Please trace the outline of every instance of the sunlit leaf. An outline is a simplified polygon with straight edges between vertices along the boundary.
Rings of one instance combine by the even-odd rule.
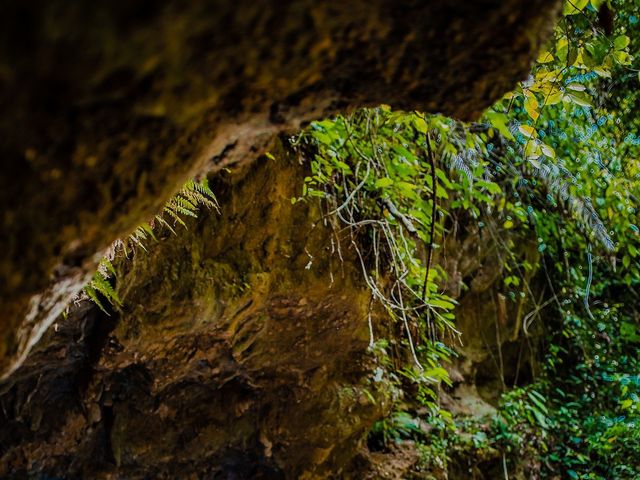
[[[626,48],[630,43],[630,39],[628,36],[624,35],[619,35],[621,36],[616,37],[614,41],[614,45],[617,51],[618,50],[622,50]]]
[[[524,103],[524,107],[528,114],[534,121],[538,119],[539,115],[538,108],[538,102],[535,96],[530,92],[526,92],[525,96],[526,96]]]
[[[537,134],[534,127],[527,125],[522,125],[519,127],[519,131],[527,138],[534,138],[538,135]]]
[[[563,8],[563,15],[567,16],[568,15],[574,15],[580,13],[588,4],[590,0],[565,0]]]
[[[507,127],[506,124],[508,120],[507,116],[503,113],[497,112],[493,110],[489,110],[486,115],[489,122],[506,138],[510,140],[514,140],[513,136]]]

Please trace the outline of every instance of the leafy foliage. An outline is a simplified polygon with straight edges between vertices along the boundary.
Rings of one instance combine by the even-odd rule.
[[[398,367],[397,376],[418,388],[416,398],[423,405],[436,410],[437,394],[433,387],[449,380],[440,363],[452,354],[441,340],[457,336],[453,312],[456,302],[443,292],[442,285],[446,279],[445,271],[431,259],[440,246],[448,208],[468,208],[476,218],[481,214],[479,205],[491,203],[502,190],[488,175],[484,175],[486,163],[481,157],[487,152],[483,138],[473,134],[469,128],[442,117],[395,113],[385,107],[357,112],[351,116],[314,123],[293,142],[305,158],[310,158],[311,175],[305,179],[302,196],[293,202],[319,199],[335,235],[333,249],[342,258],[341,245],[347,245],[355,254],[373,297],[400,327],[406,350],[413,361]],[[450,192],[464,192],[450,199]],[[371,329],[371,346],[376,341]]]

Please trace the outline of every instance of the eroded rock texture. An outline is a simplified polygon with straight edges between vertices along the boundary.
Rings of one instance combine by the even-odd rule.
[[[398,456],[367,451],[363,441],[374,422],[388,413],[394,401],[394,390],[370,349],[369,313],[375,336],[402,330],[372,303],[350,246],[350,232],[339,233],[324,223],[316,204],[290,202],[298,193],[307,167],[278,141],[270,147],[274,160],[264,156],[257,162],[211,177],[222,211],[205,212],[185,230],[147,244],[148,253],[139,248],[131,259],[119,257],[116,286],[125,306],[108,317],[89,301],[71,308],[69,317],[59,318],[24,363],[9,379],[0,384],[0,478],[33,478],[183,478],[228,479],[403,478],[420,456],[402,449]],[[508,354],[498,363],[498,349],[525,343],[519,336],[520,302],[498,300],[506,253],[489,233],[483,233],[462,218],[445,244],[447,255],[436,259],[449,272],[449,292],[460,300],[457,325],[464,334],[459,359],[451,366],[454,388],[442,394],[443,403],[454,412],[479,416],[493,408],[495,396],[502,390],[497,380],[513,374],[516,354]],[[524,258],[537,252],[520,239],[516,255]],[[339,255],[338,238],[344,239]]]
[[[371,382],[376,359],[366,350],[369,343],[368,317],[370,294],[362,285],[350,253],[344,250],[344,264],[331,250],[332,231],[323,226],[315,209],[303,204],[292,205],[291,198],[297,194],[305,171],[295,158],[271,160],[266,159],[233,174],[221,174],[216,183],[223,213],[210,212],[183,232],[137,252],[133,260],[123,260],[117,287],[124,301],[124,310],[109,318],[89,303],[73,308],[68,319],[59,319],[22,367],[0,389],[0,476],[7,479],[43,475],[59,478],[323,478],[338,473],[349,462],[371,426],[392,404],[384,381]]]
[[[559,0],[431,0],[381,0],[325,1],[307,0],[125,1],[6,0],[0,8],[0,153],[1,157],[0,200],[3,206],[0,233],[0,373],[15,369],[95,266],[100,253],[116,238],[125,235],[156,210],[190,173],[213,170],[242,161],[251,162],[276,132],[297,128],[302,122],[359,106],[387,103],[396,108],[441,112],[465,119],[472,118],[526,75],[531,61],[554,16]]]

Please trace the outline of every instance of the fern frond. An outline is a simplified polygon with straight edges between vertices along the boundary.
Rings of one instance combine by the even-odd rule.
[[[90,299],[104,312],[109,314],[101,299],[106,299],[111,305],[122,306],[122,302],[117,293],[109,281],[115,276],[116,272],[111,261],[114,257],[116,248],[123,251],[128,258],[128,248],[137,247],[147,251],[144,242],[150,238],[157,242],[156,235],[154,231],[154,223],[167,227],[172,234],[177,235],[173,227],[164,217],[165,215],[173,220],[174,224],[180,224],[186,228],[188,227],[182,216],[196,217],[199,207],[204,206],[208,208],[215,208],[219,213],[219,205],[206,179],[199,182],[190,179],[178,193],[166,202],[161,213],[154,216],[152,220],[137,227],[128,237],[126,241],[116,240],[107,255],[100,262],[97,270],[89,283],[83,290],[81,294]]]
[[[138,227],[138,229],[145,233],[148,237],[152,238],[154,241],[158,241],[155,235],[152,227],[149,223],[145,223]]]
[[[147,239],[147,235],[143,228],[141,227],[137,227],[131,235],[136,239],[141,241]]]
[[[109,278],[109,276],[115,276],[116,274],[115,268],[112,263],[107,257],[103,257],[100,262],[98,268],[98,272],[100,272],[105,278]]]
[[[203,205],[209,208],[215,208],[219,213],[219,206],[215,195],[209,186],[207,179],[206,178],[199,182],[192,180],[188,181],[187,183],[180,193],[191,200],[195,205]]]
[[[172,212],[176,215],[181,215],[193,217],[197,217],[195,209],[188,207],[186,203],[180,201],[175,197],[172,202],[166,206],[165,205],[165,210],[167,213]]]
[[[583,224],[585,231],[592,232],[597,240],[609,251],[614,251],[614,243],[609,234],[605,226],[592,204],[591,199],[587,197],[583,199],[570,193],[569,184],[575,182],[575,177],[565,168],[561,166],[556,171],[552,171],[548,168],[534,168],[533,171],[536,175],[545,185],[550,194],[556,197],[556,201],[563,202],[571,213],[576,218]]]
[[[187,197],[180,195],[176,195],[173,199],[171,206],[173,208],[177,211],[189,216],[197,217],[197,204],[193,202]]]
[[[110,315],[100,300],[98,296],[97,292],[91,285],[87,285],[84,289],[83,291],[89,299],[99,307],[105,314]]]
[[[462,172],[467,178],[470,184],[474,183],[473,182],[473,175],[469,167],[461,155],[457,154],[452,157],[451,162],[451,167]]]
[[[121,306],[122,302],[110,282],[105,277],[100,274],[95,274],[90,283],[90,286],[96,291],[103,295],[110,303],[114,305]]]
[[[172,228],[172,226],[162,217],[163,216],[159,214],[154,217],[154,218],[158,223],[164,226],[168,229],[169,229],[172,234],[177,235],[176,231]]]
[[[165,206],[164,211],[164,212],[174,220],[176,224],[181,224],[186,230],[187,226],[186,224],[183,220],[176,212],[167,206]]]
[[[89,284],[83,289],[83,293],[91,300],[105,313],[109,316],[109,313],[102,302],[100,297],[106,299],[111,305],[122,306],[122,302],[119,296],[111,284],[109,280],[115,276],[115,269],[110,260],[105,257],[101,261]]]
[[[129,236],[129,238],[132,242],[134,244],[138,246],[144,250],[144,251],[148,251],[147,250],[145,246],[139,237],[133,234]]]

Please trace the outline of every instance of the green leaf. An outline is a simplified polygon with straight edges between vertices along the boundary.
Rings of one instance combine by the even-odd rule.
[[[486,115],[487,119],[491,124],[495,128],[502,134],[502,136],[510,140],[515,140],[515,139],[509,130],[506,125],[508,121],[506,114],[490,110]]]
[[[567,16],[570,15],[574,15],[580,13],[588,4],[590,0],[565,0],[563,11],[563,15]]]
[[[570,83],[572,84],[567,85],[566,89],[567,88],[574,91],[583,91],[587,88],[583,85],[578,83]]]
[[[566,57],[567,62],[566,62],[568,67],[574,65],[577,59],[578,54],[578,50],[576,47],[570,46],[568,48],[567,59]]]
[[[349,165],[344,162],[339,160],[335,160],[334,163],[339,169],[346,173],[351,173],[351,169]]]
[[[626,48],[630,43],[630,39],[628,36],[624,35],[619,35],[621,36],[616,37],[614,41],[614,46],[616,50],[622,50]]]
[[[496,195],[498,195],[502,193],[502,189],[501,188],[497,183],[488,181],[480,180],[478,180],[475,184],[479,187],[484,188],[490,193]]]
[[[533,414],[537,422],[541,427],[545,429],[549,427],[547,423],[546,418],[541,412],[536,409],[532,409]]]
[[[375,188],[384,188],[390,186],[394,183],[392,179],[388,177],[382,177],[375,181],[375,185],[374,183]]]
[[[597,62],[596,61],[590,53],[583,49],[582,54],[582,61],[584,65],[585,66],[592,69],[596,67],[597,66]]]
[[[453,185],[451,182],[447,177],[444,171],[439,168],[436,168],[436,174],[437,178],[441,181],[445,188],[449,189],[453,189]]]
[[[582,92],[571,92],[566,95],[564,99],[569,99],[571,102],[584,107],[592,107],[591,98],[586,94]]]
[[[454,309],[455,305],[451,302],[440,299],[429,299],[427,302],[430,306],[450,310]]]
[[[533,391],[531,391],[527,393],[527,394],[530,400],[539,408],[541,412],[547,414],[548,410],[545,404],[546,399],[537,392]]]
[[[603,68],[597,67],[592,70],[601,77],[604,78],[611,78],[611,73],[607,70],[606,70]]]

